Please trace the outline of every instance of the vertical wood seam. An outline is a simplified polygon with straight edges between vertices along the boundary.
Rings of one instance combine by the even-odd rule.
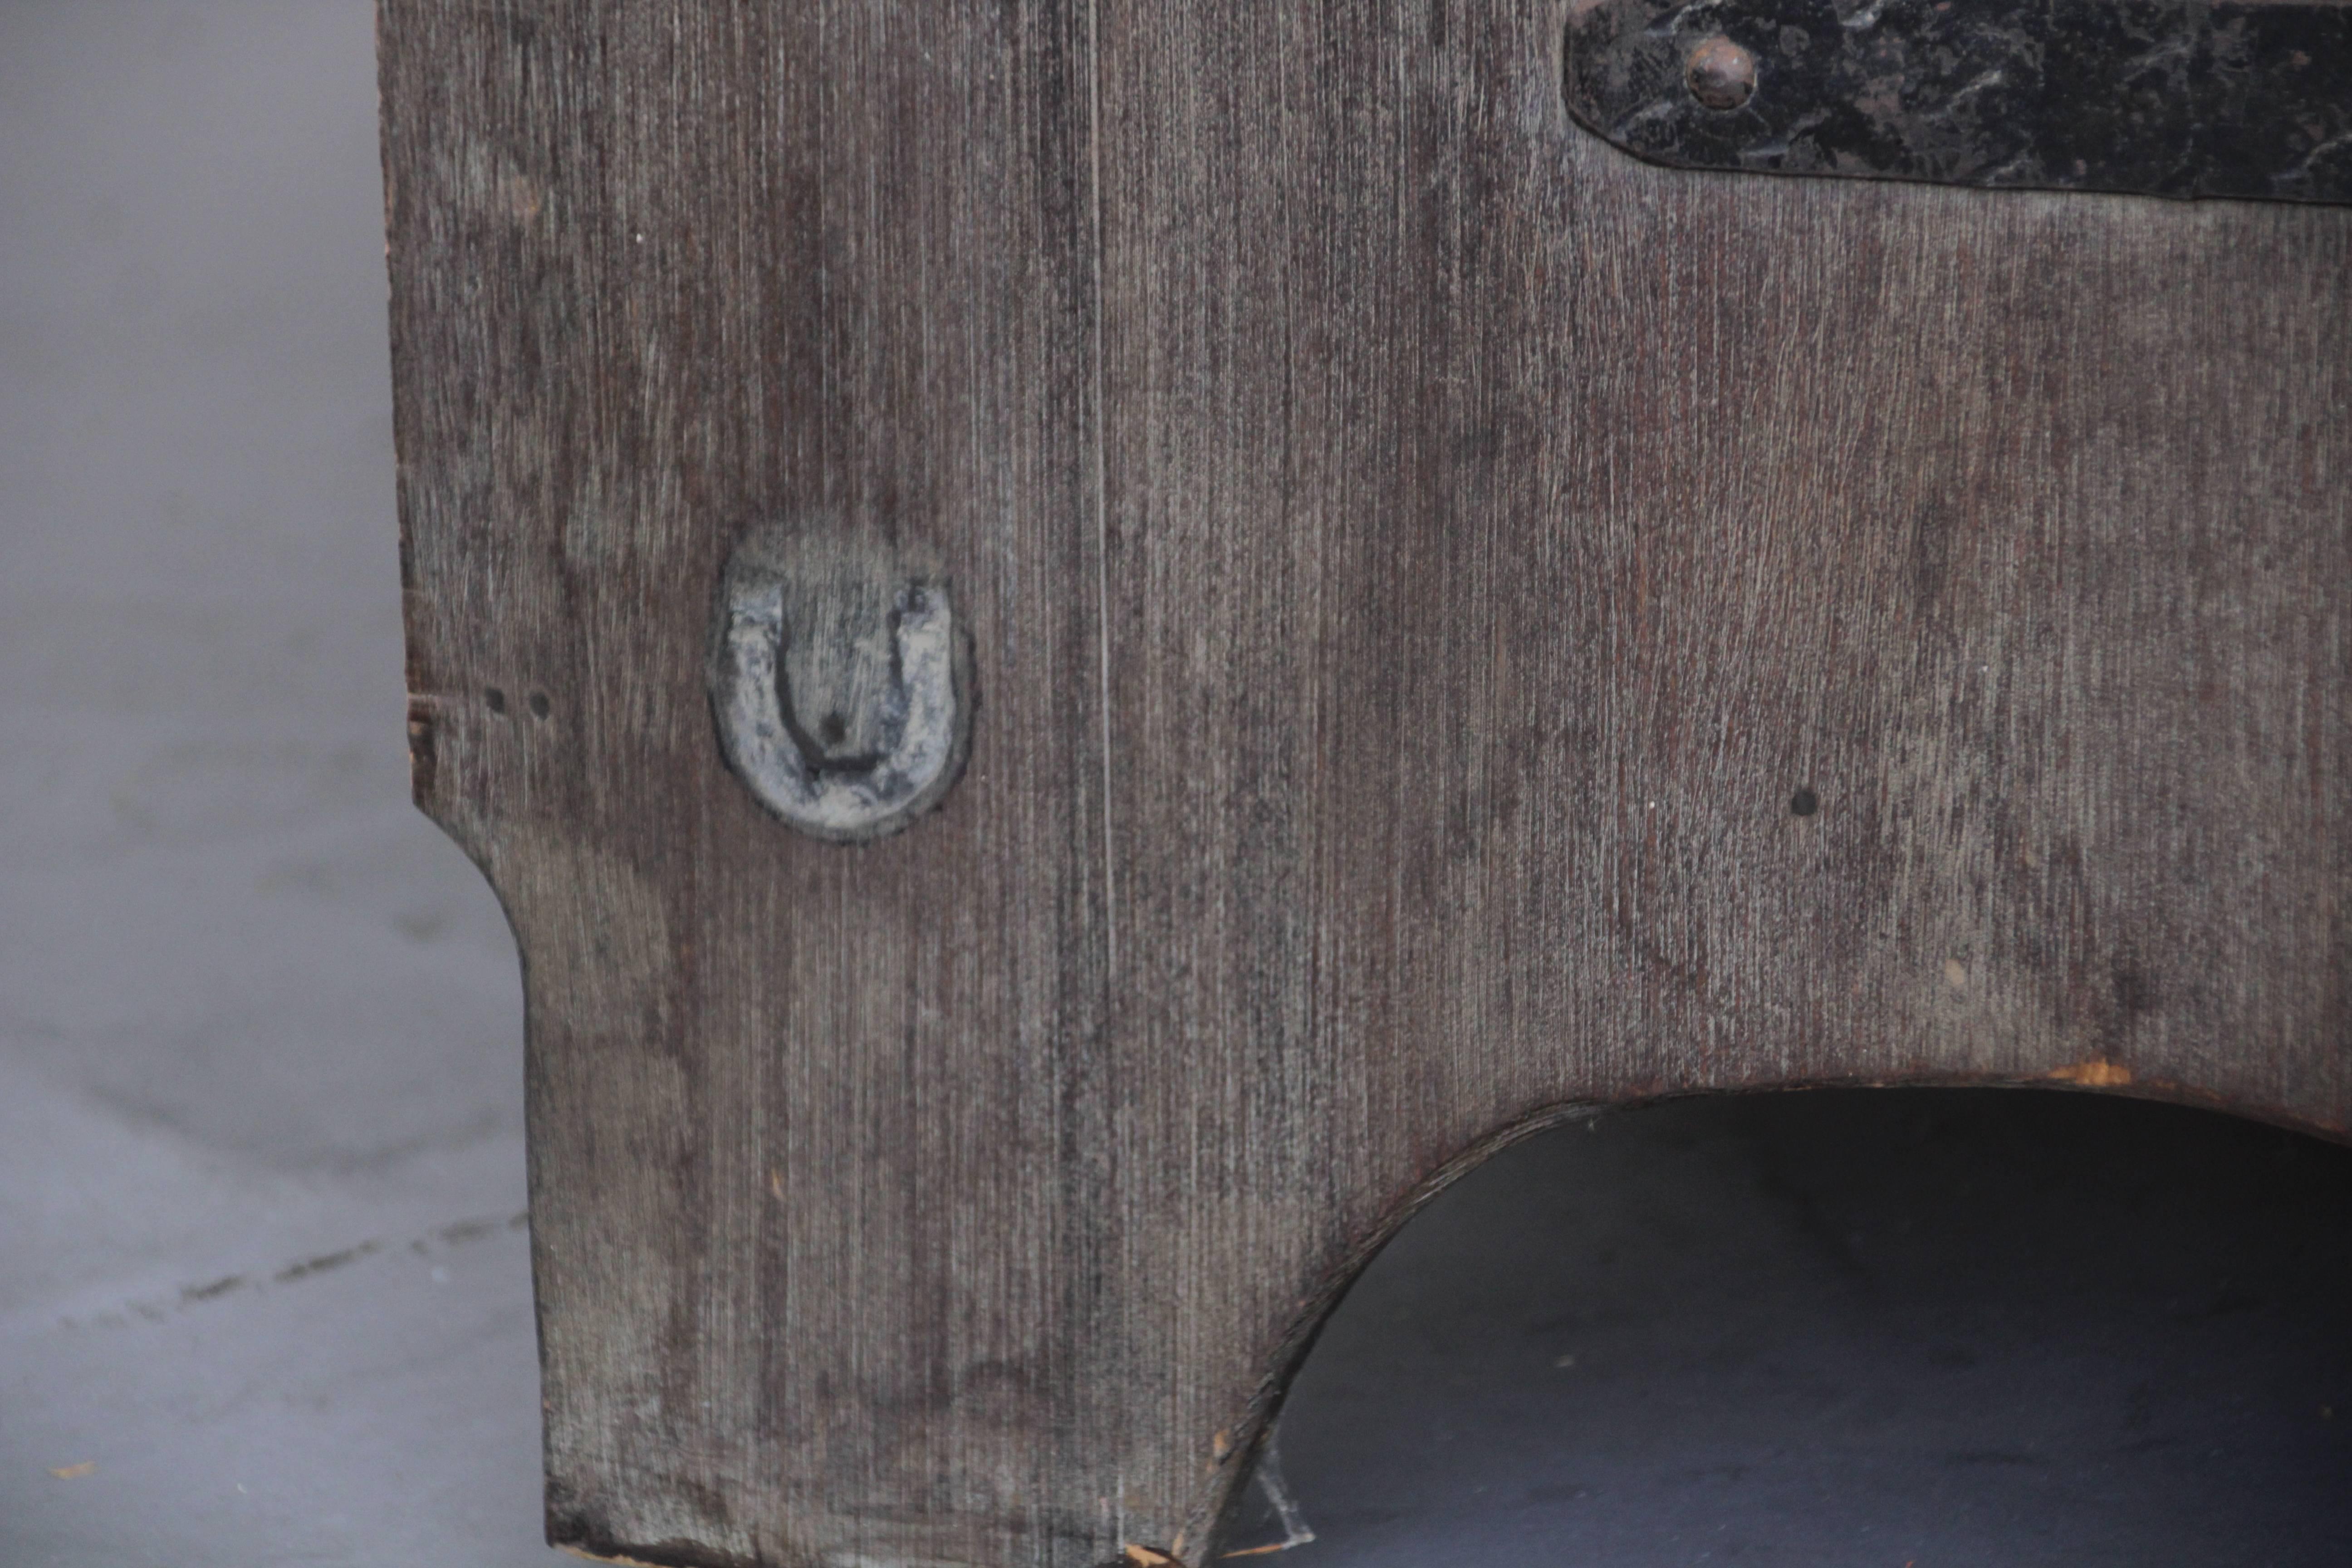
[[[1108,533],[1107,495],[1104,374],[1105,250],[1100,162],[1101,124],[1098,6],[1096,0],[1086,0],[1088,90],[1087,132],[1092,280],[1089,437],[1091,442],[1097,542],[1097,629],[1098,648],[1103,834],[1105,879],[1106,996],[1115,994],[1118,963],[1116,860],[1113,810],[1110,620],[1108,611]]]

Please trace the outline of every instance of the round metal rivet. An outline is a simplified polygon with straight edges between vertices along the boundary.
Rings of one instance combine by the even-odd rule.
[[[1685,82],[1693,97],[1706,108],[1721,112],[1735,110],[1746,104],[1755,90],[1757,76],[1755,58],[1748,49],[1720,35],[1703,39],[1692,48],[1685,60]]]

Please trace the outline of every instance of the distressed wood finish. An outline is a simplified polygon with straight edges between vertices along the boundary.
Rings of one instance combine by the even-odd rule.
[[[383,103],[417,798],[482,864],[511,913],[528,973],[533,1205],[555,1540],[672,1564],[1097,1564],[1133,1543],[1198,1558],[1309,1332],[1370,1247],[1451,1173],[1573,1103],[1822,1081],[2072,1081],[2210,1101],[2342,1136],[2352,1121],[2346,920],[2352,212],[1710,176],[1643,166],[1574,129],[1561,101],[1562,5],[557,5],[384,0]],[[936,561],[971,636],[977,707],[966,773],[935,814],[871,845],[821,843],[767,816],[724,764],[705,667],[727,554],[751,529]]]

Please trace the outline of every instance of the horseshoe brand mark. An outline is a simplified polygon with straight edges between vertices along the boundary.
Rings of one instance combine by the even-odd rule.
[[[787,566],[740,560],[729,572],[711,693],[722,743],[731,767],[764,805],[796,828],[829,841],[860,841],[895,832],[937,804],[955,781],[967,750],[970,710],[965,662],[946,584],[851,558],[811,556]]]

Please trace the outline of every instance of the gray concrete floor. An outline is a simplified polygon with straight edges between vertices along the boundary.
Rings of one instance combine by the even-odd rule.
[[[2137,1568],[2174,1564],[2334,1568],[2352,1563],[2352,1151],[2214,1114],[2076,1093],[1858,1089],[1697,1101],[1619,1112],[1505,1152],[1440,1196],[1367,1271],[1306,1365],[1282,1426],[1286,1474],[1321,1540],[1285,1561],[1355,1568],[1462,1568],[1507,1563],[1825,1568]]]
[[[407,801],[370,7],[336,4],[10,4],[0,9],[0,1566],[524,1563],[562,1561],[539,1542],[536,1369],[522,1211],[520,1004],[511,939],[481,879]]]
[[[511,942],[487,889],[406,799],[370,10],[363,3],[0,4],[0,1567],[539,1564],[538,1433],[520,1140],[520,1005]],[[2214,1119],[2066,1097],[1791,1097],[1626,1113],[1534,1142],[1475,1173],[1385,1253],[1328,1331],[1284,1423],[1288,1472],[1318,1539],[1287,1561],[1344,1568],[1489,1563],[2352,1563],[2351,1171],[2342,1152]]]

